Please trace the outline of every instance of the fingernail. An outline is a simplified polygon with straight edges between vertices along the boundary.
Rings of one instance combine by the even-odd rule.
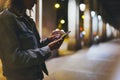
[[[59,31],[59,29],[54,30],[57,31]]]

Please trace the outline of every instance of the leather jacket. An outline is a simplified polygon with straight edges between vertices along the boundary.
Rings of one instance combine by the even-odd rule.
[[[47,45],[48,44],[51,42],[47,39],[40,41],[40,37],[36,28],[35,22],[28,16],[17,16],[13,13],[7,9],[0,13],[0,49],[0,57],[2,61],[3,65],[3,73],[6,77],[11,78],[14,80],[33,80],[43,78],[43,72],[45,72],[48,76],[48,72],[46,68],[45,61],[50,55],[50,51]]]

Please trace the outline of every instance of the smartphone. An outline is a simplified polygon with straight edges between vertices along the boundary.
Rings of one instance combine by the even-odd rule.
[[[60,37],[64,38],[72,31],[69,31],[67,32]]]

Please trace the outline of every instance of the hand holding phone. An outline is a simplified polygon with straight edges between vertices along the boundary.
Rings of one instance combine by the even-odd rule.
[[[57,39],[50,43],[48,45],[51,50],[58,49],[61,45],[63,43],[64,39],[71,31],[69,31],[65,33],[60,37],[62,38]]]

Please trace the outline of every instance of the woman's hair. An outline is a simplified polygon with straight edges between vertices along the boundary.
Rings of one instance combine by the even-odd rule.
[[[20,10],[24,8],[23,0],[6,0],[4,7],[5,8],[13,7]]]

